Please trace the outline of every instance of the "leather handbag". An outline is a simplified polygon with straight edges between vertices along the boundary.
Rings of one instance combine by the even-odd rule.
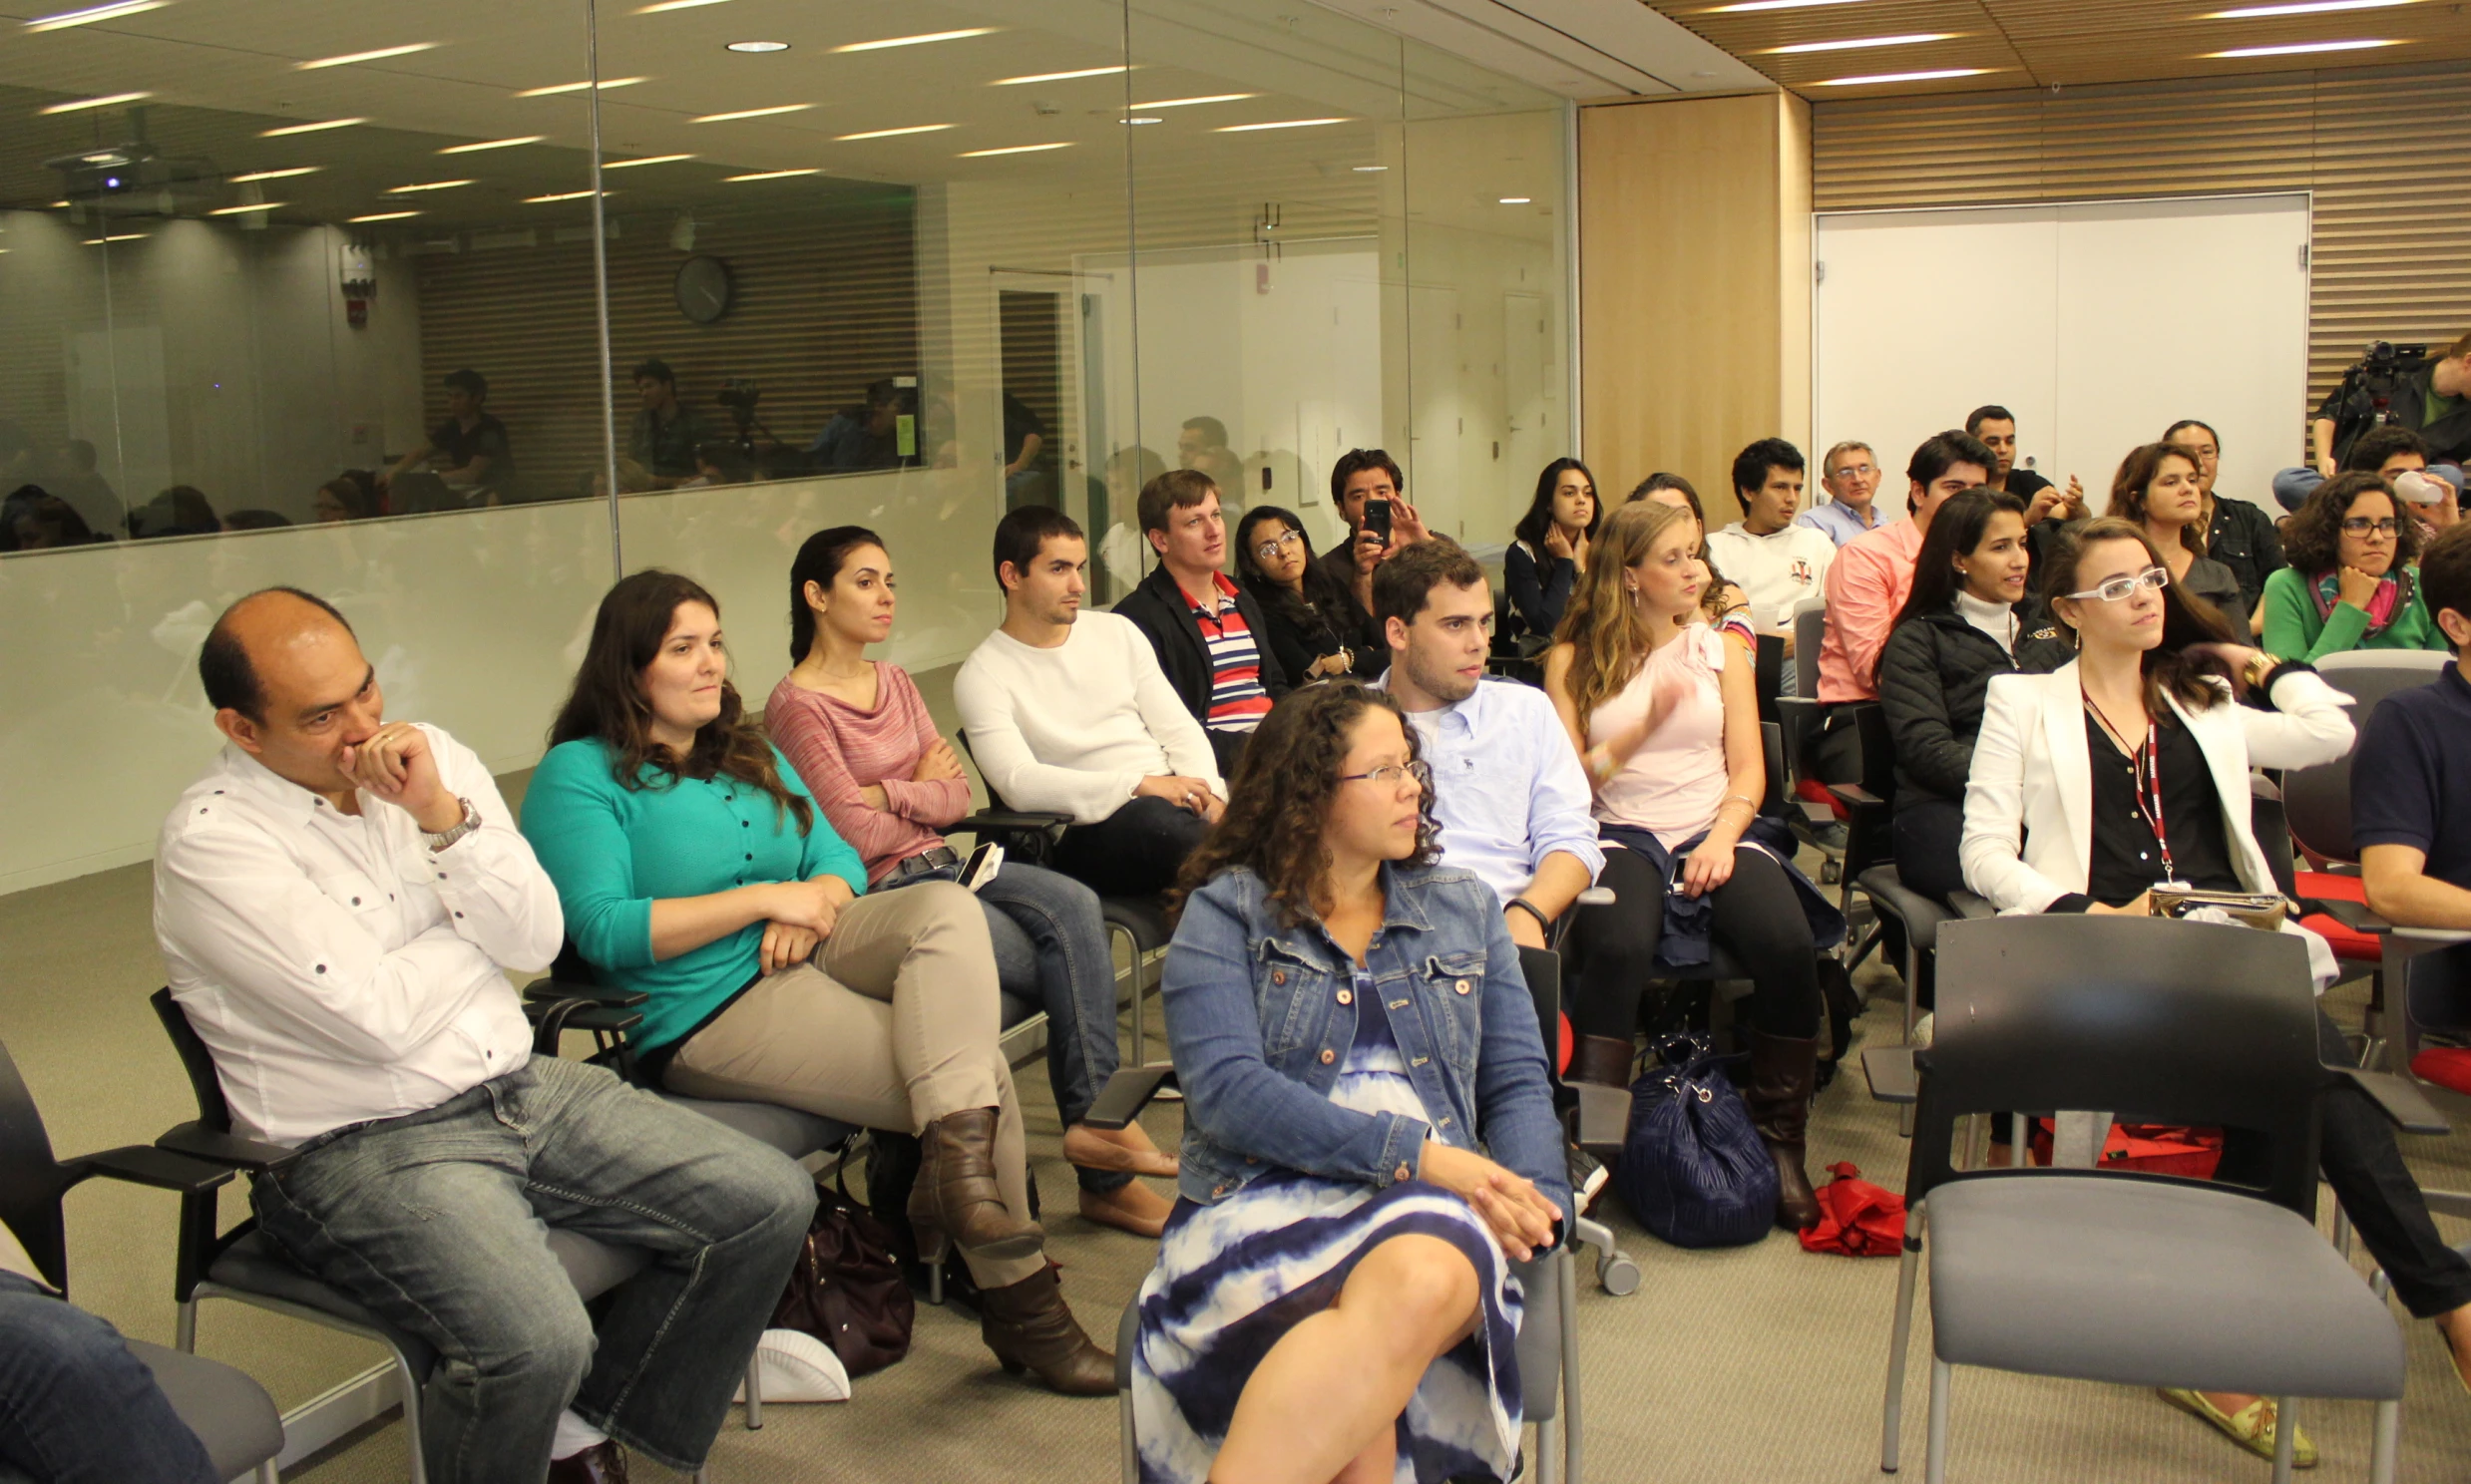
[[[1763,1240],[1773,1225],[1779,1189],[1775,1167],[1725,1066],[1732,1058],[1718,1056],[1706,1031],[1668,1035],[1653,1046],[1659,1061],[1634,1082],[1626,1140],[1613,1173],[1613,1186],[1634,1215],[1655,1236],[1676,1247],[1701,1248],[1748,1245]]]
[[[768,1328],[789,1328],[811,1334],[831,1347],[851,1377],[867,1374],[903,1359],[910,1346],[916,1303],[895,1252],[891,1234],[868,1209],[841,1190],[819,1185],[817,1210]]]

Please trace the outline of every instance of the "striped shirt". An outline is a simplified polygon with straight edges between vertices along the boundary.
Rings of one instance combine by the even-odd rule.
[[[1203,725],[1214,731],[1251,731],[1271,709],[1272,701],[1260,679],[1260,648],[1236,601],[1237,587],[1222,573],[1213,573],[1212,605],[1206,608],[1179,587],[1205,640],[1213,670],[1212,689]]]

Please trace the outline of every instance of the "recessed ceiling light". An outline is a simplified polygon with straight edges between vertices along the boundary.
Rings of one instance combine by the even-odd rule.
[[[1957,38],[1958,33],[1919,33],[1870,38],[1802,43],[1762,49],[1765,53],[1782,55],[1818,53],[1936,42]]]
[[[1161,119],[1153,117],[1128,117],[1122,122],[1129,126],[1155,125],[1163,123]]]
[[[685,161],[695,159],[693,154],[668,154],[605,162],[602,168],[604,171]]]
[[[117,0],[117,2],[52,14],[27,21],[24,28],[28,33],[44,32],[115,19],[163,8],[170,0]]]
[[[214,216],[233,215],[276,209],[290,204],[284,200],[259,203],[249,203],[210,209],[206,214]]]
[[[590,90],[594,86],[589,80],[572,83],[548,86],[519,91],[511,96],[520,98],[546,97]],[[651,80],[644,76],[603,80],[599,86],[602,91],[636,85]]]
[[[543,142],[548,137],[540,136],[527,136],[471,143],[441,148],[436,153],[443,155],[456,155],[497,150]]]
[[[590,188],[562,192],[548,193],[523,198],[525,203],[544,203],[564,201],[588,197],[594,193]],[[612,190],[603,192],[606,195],[613,195],[618,192]]]
[[[73,202],[67,199],[61,199],[50,203],[53,208],[68,208],[72,206]]]
[[[1322,126],[1348,122],[1346,118],[1331,117],[1277,121],[1243,125],[1218,127],[1214,132],[1253,132]]]
[[[248,173],[227,178],[227,184],[243,184],[299,177],[318,172],[322,167],[301,167]]]
[[[1061,142],[988,149],[962,153],[958,158],[980,158],[1051,151],[1070,147],[1070,142]]]
[[[1149,110],[1213,104],[1246,100],[1259,95],[1251,93],[1230,94],[1188,97],[1136,103],[1130,107],[1138,110]]]
[[[2200,18],[2209,19],[2249,19],[2269,18],[2293,15],[2342,12],[2389,8],[2413,3],[2417,0],[2302,0],[2298,3],[2258,5],[2211,13]]]
[[[2262,58],[2319,53],[2356,51],[2380,48],[2401,44],[2395,40],[2363,40],[2264,46],[2228,50],[2205,54],[2208,58],[2223,59]]]
[[[287,137],[362,125],[368,122],[365,118],[345,118],[272,128],[261,132],[260,138]]]
[[[777,41],[752,40],[727,43],[725,49],[735,53],[750,54],[762,54],[780,52],[790,49],[790,44]]]
[[[933,124],[860,132],[835,137],[836,142],[851,142],[914,135],[948,130],[957,126],[949,124]]]
[[[691,119],[689,123],[704,124],[782,115],[811,109],[812,105],[803,103],[720,113]]]
[[[639,15],[652,14],[699,7],[712,4],[723,3],[723,0],[657,0],[657,3],[646,4],[637,8],[634,13]]]
[[[1740,0],[1740,3],[1731,3],[1711,7],[1706,13],[1747,13],[1794,9],[1858,2],[1858,0]]]
[[[387,188],[387,193],[411,193],[461,187],[476,184],[472,179],[444,181],[412,184]]]
[[[1850,86],[1919,82],[1985,75],[1996,69],[1969,68],[1965,69],[1945,69],[1889,74],[1858,76],[1825,80],[1815,86]]]
[[[296,70],[316,70],[380,60],[417,53],[437,48],[438,43],[415,43],[296,63]]]
[[[47,106],[38,110],[38,114],[47,116],[116,106],[144,100],[152,96],[149,92],[131,92],[72,101]]]
[[[146,239],[152,233],[127,233],[125,234],[115,234],[84,240],[83,245],[102,245],[109,242],[120,242]]]
[[[1531,203],[1531,197],[1521,196],[1507,196],[1498,198],[1498,203],[1506,205],[1513,204],[1526,204]]]
[[[726,183],[737,183],[765,181],[818,175],[822,173],[819,168],[802,168],[743,174],[723,178]]]
[[[1127,66],[1119,64],[1078,70],[1019,76],[997,80],[990,86],[1007,86],[1054,82],[1101,76],[1121,75],[1129,70]]]
[[[994,33],[998,28],[981,27],[952,30],[846,44],[830,49],[835,53],[842,54],[863,52],[975,37]]]
[[[1356,173],[1378,173],[1387,172],[1390,168],[1385,165],[1360,165],[1351,169]]]
[[[351,223],[362,223],[395,220],[419,216],[420,211],[408,209],[365,214],[348,217],[347,221]]]

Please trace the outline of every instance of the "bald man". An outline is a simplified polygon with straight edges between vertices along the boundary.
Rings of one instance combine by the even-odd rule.
[[[624,1478],[620,1442],[682,1473],[700,1467],[805,1233],[815,1200],[811,1178],[772,1149],[628,1087],[601,1068],[530,1053],[531,1031],[505,969],[536,971],[554,959],[564,932],[557,895],[478,756],[432,725],[386,720],[379,683],[342,614],[308,592],[278,587],[243,597],[220,616],[201,651],[201,678],[227,746],[173,810],[159,838],[154,918],[173,992],[211,1051],[237,1133],[295,1152],[254,1179],[251,1203],[264,1233],[293,1261],[439,1351],[422,1399],[422,1449],[436,1484],[532,1484]],[[651,1266],[614,1292],[597,1330],[546,1239],[551,1226],[656,1254]]]

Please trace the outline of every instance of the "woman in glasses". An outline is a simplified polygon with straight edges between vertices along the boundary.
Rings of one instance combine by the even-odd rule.
[[[1574,582],[1586,568],[1590,544],[1599,524],[1600,509],[1591,472],[1576,458],[1555,459],[1542,470],[1530,507],[1514,530],[1513,541],[1504,553],[1504,583],[1511,607],[1526,632],[1549,637],[1557,628]]]
[[[2445,649],[2450,646],[2427,610],[2418,583],[2419,527],[2402,513],[2381,475],[2352,471],[2318,485],[2288,522],[2282,544],[2290,564],[2265,579],[2264,640],[2267,651],[2311,660],[2352,649]]]
[[[1391,697],[1347,681],[1295,690],[1274,708],[1243,753],[1224,820],[1185,866],[1179,924],[1167,957],[1161,1002],[1187,1108],[1180,1199],[1139,1298],[1130,1389],[1145,1481],[1509,1479],[1522,1423],[1513,1350],[1523,1295],[1509,1267],[1551,1247],[1571,1206],[1534,1006],[1496,899],[1473,875],[1441,865],[1429,770]]]
[[[1352,596],[1337,588],[1317,559],[1298,516],[1284,508],[1264,505],[1247,508],[1236,528],[1236,546],[1241,583],[1263,608],[1266,637],[1282,669],[1298,685],[1350,673],[1358,660]],[[1388,657],[1383,653],[1371,672],[1377,674]]]
[[[2207,482],[2198,453],[2181,445],[2167,442],[2140,446],[2130,452],[2116,472],[2107,515],[2139,524],[2156,548],[2182,594],[2201,599],[2218,609],[2238,636],[2250,634],[2249,608],[2233,568],[2207,555]]]
[[[1654,962],[1702,963],[1720,943],[1751,973],[1749,1109],[1781,1180],[1777,1222],[1790,1231],[1814,1226],[1820,1212],[1803,1166],[1808,1112],[1815,1085],[1821,1007],[1817,948],[1842,938],[1845,923],[1791,865],[1794,840],[1782,823],[1759,812],[1769,783],[1750,658],[1697,618],[1707,576],[1697,554],[1701,530],[1686,510],[1649,500],[1626,505],[1603,527],[1588,573],[1572,594],[1559,642],[1546,655],[1545,688],[1588,771],[1607,862],[1598,882],[1616,892],[1619,907],[1581,915],[1572,936],[1580,967],[1573,1019],[1580,1036],[1571,1075],[1590,1081],[1628,1085],[1642,990],[1657,975]]]

